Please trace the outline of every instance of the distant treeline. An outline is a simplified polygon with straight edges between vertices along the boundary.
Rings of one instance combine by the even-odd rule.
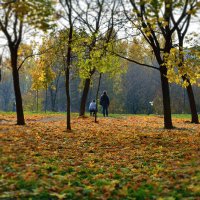
[[[160,80],[158,74],[158,72],[152,69],[148,69],[130,63],[126,72],[116,77],[109,77],[103,74],[100,89],[100,94],[105,90],[106,90],[110,98],[111,103],[109,108],[111,113],[149,114],[153,113],[158,114],[163,114],[162,101],[162,94],[160,86]],[[21,85],[23,98],[23,102],[25,110],[34,112],[41,111],[45,111],[66,112],[65,77],[62,75],[57,77],[47,89],[47,94],[45,89],[38,92],[38,100],[36,92],[31,89],[32,82],[31,77],[27,74],[21,73]],[[0,111],[15,111],[15,102],[12,79],[12,75],[10,70],[2,70],[2,80],[0,86]],[[190,110],[186,90],[180,86],[175,84],[171,84],[170,88],[172,109],[172,113],[190,113]],[[83,84],[79,78],[74,78],[70,86],[71,100],[71,108],[72,112],[79,112]],[[95,99],[98,77],[94,75],[92,82],[87,102],[86,111],[88,111],[89,102],[93,99]],[[200,112],[200,88],[193,86],[198,112]]]

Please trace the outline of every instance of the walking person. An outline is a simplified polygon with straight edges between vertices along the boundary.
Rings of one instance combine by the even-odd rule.
[[[101,96],[100,101],[100,105],[102,106],[103,110],[103,114],[104,118],[106,115],[108,118],[108,108],[110,103],[109,98],[107,95],[107,93],[105,90]]]
[[[90,116],[93,116],[91,115],[95,116],[95,114],[97,111],[96,107],[96,103],[94,99],[90,104],[89,107]]]

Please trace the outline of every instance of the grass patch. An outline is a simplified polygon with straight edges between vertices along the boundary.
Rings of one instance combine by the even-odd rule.
[[[110,115],[111,117],[100,119],[98,124],[94,122],[93,117],[88,117],[84,118],[74,117],[72,125],[73,132],[69,133],[65,133],[66,123],[62,117],[58,117],[56,121],[43,121],[37,120],[44,117],[44,114],[33,115],[28,113],[27,116],[32,121],[25,126],[15,126],[11,124],[1,124],[2,128],[8,132],[0,133],[1,141],[0,140],[1,150],[0,163],[2,167],[0,170],[0,182],[1,186],[0,193],[0,199],[68,199],[73,200],[84,199],[88,200],[101,199],[106,199],[110,200],[117,199],[134,199],[138,200],[147,199],[196,199],[200,194],[200,190],[199,186],[200,176],[199,168],[200,164],[198,153],[200,144],[200,131],[197,124],[185,123],[185,119],[179,118],[174,118],[174,125],[179,128],[171,130],[163,129],[163,118],[155,116],[121,115]],[[6,113],[3,117],[9,121],[14,117]]]

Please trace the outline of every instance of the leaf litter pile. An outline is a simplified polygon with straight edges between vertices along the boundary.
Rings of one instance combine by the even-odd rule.
[[[22,126],[15,126],[15,115],[6,115],[0,114],[0,121],[0,198],[33,199],[149,199],[200,199],[200,129],[199,125],[191,124],[183,119],[174,119],[175,130],[163,130],[163,119],[159,117],[138,116],[134,116],[118,118],[99,118],[99,123],[94,123],[94,118],[81,118],[73,117],[72,124],[73,131],[66,133],[65,116],[55,115],[48,118],[48,115],[28,115],[26,120],[28,125]]]

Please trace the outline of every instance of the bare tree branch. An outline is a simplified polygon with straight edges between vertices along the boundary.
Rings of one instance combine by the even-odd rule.
[[[141,63],[130,58],[128,58],[119,54],[115,52],[110,52],[117,56],[130,62],[132,62],[136,64],[150,68],[155,69],[159,71],[160,71],[160,69],[151,65]]]
[[[19,72],[20,69],[27,59],[32,58],[30,57],[38,56],[42,55],[46,53],[54,47],[52,45],[51,47],[41,52],[33,54],[26,56],[23,60],[19,65],[17,69],[18,69]]]

